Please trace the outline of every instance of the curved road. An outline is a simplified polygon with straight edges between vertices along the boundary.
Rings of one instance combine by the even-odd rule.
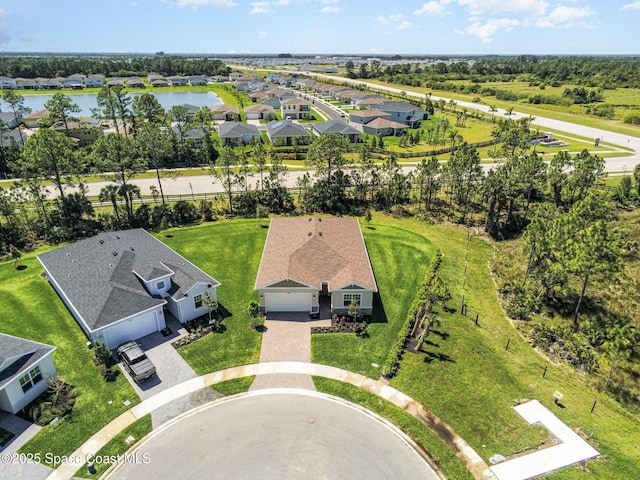
[[[154,432],[134,450],[138,463],[122,463],[108,475],[106,479],[139,478],[187,478],[197,480],[206,480],[211,478],[279,480],[284,479],[410,479],[438,480],[439,478],[410,440],[394,426],[365,410],[347,402],[313,392],[296,391],[296,393],[267,393],[236,397],[214,402],[171,423]]]

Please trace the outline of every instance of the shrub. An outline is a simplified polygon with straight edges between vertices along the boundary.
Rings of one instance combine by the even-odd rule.
[[[104,343],[100,341],[93,342],[94,358],[94,362],[98,365],[103,365],[108,368],[113,362],[113,357],[110,351]]]
[[[640,113],[634,113],[628,115],[624,117],[624,123],[632,124],[636,125],[640,125]]]

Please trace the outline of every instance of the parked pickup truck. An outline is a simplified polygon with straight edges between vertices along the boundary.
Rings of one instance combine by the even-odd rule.
[[[130,374],[133,379],[137,382],[148,378],[156,373],[156,369],[154,365],[139,345],[135,342],[129,341],[118,346],[116,350],[118,356],[121,360],[124,367]]]

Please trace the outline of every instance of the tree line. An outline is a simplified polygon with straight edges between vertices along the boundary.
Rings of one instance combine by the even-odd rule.
[[[175,75],[228,75],[231,71],[223,62],[217,59],[204,57],[194,58],[190,57],[161,55],[153,56],[73,56],[46,55],[38,56],[0,56],[0,76],[6,76],[12,78],[34,78],[41,77],[46,78],[65,77],[75,74],[101,74],[108,77],[117,76],[145,76],[151,73],[158,73],[166,76]]]

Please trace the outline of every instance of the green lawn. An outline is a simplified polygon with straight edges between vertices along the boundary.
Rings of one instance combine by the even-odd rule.
[[[53,289],[42,276],[43,270],[34,254],[27,254],[20,261],[27,269],[15,270],[13,262],[0,263],[0,291],[2,295],[2,311],[0,325],[1,332],[56,346],[57,350],[52,355],[59,376],[76,388],[77,400],[71,417],[44,428],[21,450],[25,452],[41,453],[42,458],[48,451],[59,455],[69,454],[100,428],[127,409],[122,402],[128,400],[135,405],[140,400],[123,375],[118,375],[115,382],[105,382],[100,373],[101,368],[94,365],[92,351],[86,348],[86,337]]]
[[[257,298],[253,288],[268,228],[259,228],[256,220],[236,220],[218,222],[187,228],[169,230],[173,236],[169,238],[159,235],[158,238],[212,276],[222,284],[218,289],[218,298],[221,307],[229,316],[222,321],[227,330],[221,334],[211,334],[198,341],[179,350],[198,375],[238,365],[254,363],[258,361],[261,342],[261,334],[250,328],[251,320],[247,312],[248,303]]]
[[[494,280],[488,269],[494,247],[479,239],[473,239],[470,246],[465,295],[468,306],[480,313],[478,328],[471,320],[460,315],[458,311],[442,314],[442,325],[431,334],[420,356],[405,352],[398,375],[390,384],[421,402],[450,425],[486,460],[495,453],[509,455],[539,446],[549,440],[543,428],[529,426],[510,408],[521,400],[537,398],[568,424],[579,431],[606,456],[589,463],[589,470],[597,474],[594,478],[637,478],[637,467],[640,463],[640,450],[629,448],[640,436],[640,422],[609,398],[592,389],[584,378],[571,368],[550,363],[531,348],[505,318],[496,296]],[[428,258],[427,252],[437,246],[444,255],[441,273],[448,281],[454,297],[449,305],[459,311],[462,286],[467,231],[463,228],[436,226],[410,219],[400,220],[376,214],[371,224],[375,229],[365,234],[388,320],[387,330],[395,332],[404,318],[425,270],[414,266],[427,264],[417,261],[412,264],[399,258],[398,249],[407,257]],[[369,366],[378,351],[376,341],[384,339],[385,346],[392,336],[372,328],[370,339],[345,339],[339,336],[314,336],[313,341],[313,360],[365,373],[375,378],[379,372]],[[575,467],[561,470],[549,477],[562,479],[585,478],[591,475]],[[554,406],[552,395],[557,389],[563,393],[564,410]],[[595,399],[598,403],[596,415],[589,414]],[[376,241],[373,237],[379,233],[384,234]],[[542,374],[546,366],[548,370],[544,380]],[[385,325],[373,325],[383,330]],[[394,262],[398,267],[389,267]]]
[[[406,317],[408,308],[415,298],[419,285],[424,281],[427,268],[437,248],[426,238],[403,228],[393,227],[376,223],[372,228],[363,228],[363,233],[374,271],[380,294],[374,298],[374,320],[367,330],[369,335],[362,339],[351,334],[317,335],[312,336],[312,358],[315,363],[329,364],[375,377],[379,376],[389,351]]]

